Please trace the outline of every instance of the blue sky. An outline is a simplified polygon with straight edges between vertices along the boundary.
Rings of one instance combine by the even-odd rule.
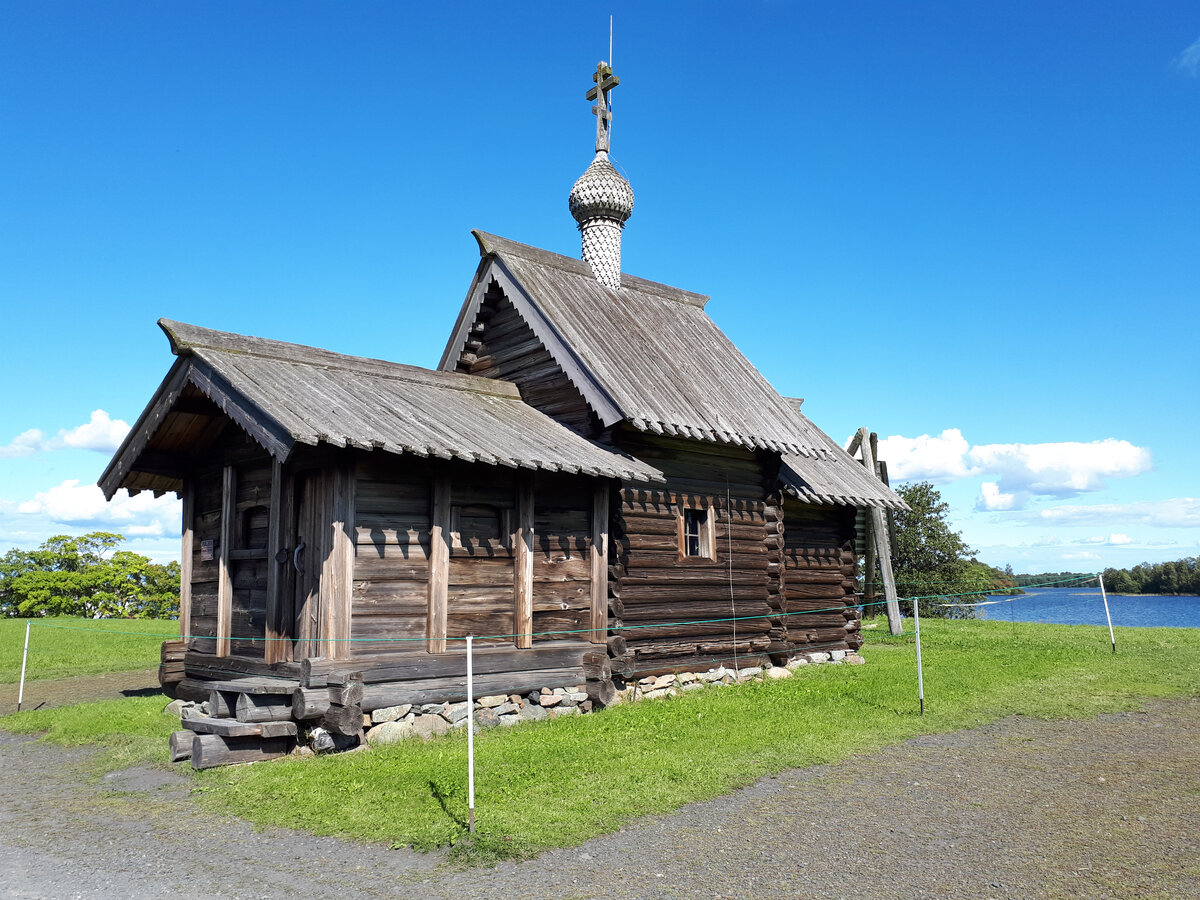
[[[178,513],[173,501],[140,495],[104,506],[92,484],[172,362],[157,317],[433,367],[478,262],[471,227],[576,256],[579,239],[566,207],[567,190],[590,161],[595,122],[583,97],[596,62],[608,56],[608,13],[615,15],[613,158],[632,182],[638,202],[624,237],[624,270],[713,296],[707,311],[783,394],[806,397],[805,412],[839,441],[864,424],[880,434],[893,476],[936,480],[957,525],[985,561],[1023,571],[1089,570],[1200,553],[1198,289],[1200,282],[1200,10],[1194,2],[1121,4],[955,3],[529,4],[302,3],[7,3],[0,4],[0,282],[5,338],[0,371],[0,550],[103,526],[132,536],[131,548],[161,559],[177,553]]]

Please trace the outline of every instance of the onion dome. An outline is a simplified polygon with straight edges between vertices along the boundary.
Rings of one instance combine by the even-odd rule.
[[[591,219],[610,219],[623,226],[632,213],[634,205],[634,195],[631,185],[610,163],[607,151],[599,150],[592,162],[572,187],[569,196],[569,208],[572,215],[581,228]]]

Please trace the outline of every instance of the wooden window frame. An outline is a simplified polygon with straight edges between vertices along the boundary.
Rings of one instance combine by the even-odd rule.
[[[711,503],[686,503],[680,505],[677,521],[679,560],[716,561],[715,534],[713,507]],[[698,523],[698,531],[696,535],[698,547],[698,552],[694,554],[688,552],[689,547],[688,516],[704,516]]]

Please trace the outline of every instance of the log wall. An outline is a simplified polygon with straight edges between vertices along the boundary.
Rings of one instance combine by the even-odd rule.
[[[810,506],[789,498],[783,502],[782,609],[787,624],[786,639],[789,647],[800,650],[858,649],[862,644],[857,589],[857,559],[854,544],[854,509],[846,507]]]
[[[384,457],[360,462],[356,475],[355,556],[352,607],[352,657],[423,650],[427,618],[430,538],[431,464],[423,459]],[[408,639],[394,642],[378,641],[384,638]]]
[[[561,640],[584,640],[588,637],[581,632],[590,626],[591,584],[590,560],[592,503],[595,482],[591,479],[539,473],[534,482],[534,528],[532,629],[534,643]],[[561,634],[546,634],[546,632],[576,632]]]
[[[609,585],[610,635],[619,639],[612,669],[627,676],[677,669],[707,669],[718,665],[761,661],[780,631],[770,614],[771,555],[767,542],[768,511],[765,484],[771,461],[740,449],[623,432],[617,436],[622,449],[660,468],[668,478],[665,486],[624,486],[612,514],[612,550]],[[685,556],[683,550],[682,519],[686,508],[708,510],[711,556]],[[709,619],[721,621],[681,624]]]

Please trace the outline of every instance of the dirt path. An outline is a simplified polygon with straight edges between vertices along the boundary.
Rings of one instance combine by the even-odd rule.
[[[47,708],[89,701],[113,699],[157,693],[160,689],[157,674],[157,667],[130,671],[47,680],[28,681],[25,686],[22,709]],[[6,715],[16,711],[20,685],[13,683],[0,684],[0,715]]]
[[[919,739],[835,766],[789,771],[726,797],[643,822],[587,844],[496,869],[455,871],[439,856],[387,850],[279,830],[255,831],[243,822],[198,812],[186,795],[186,779],[164,772],[136,770],[109,775],[99,786],[82,782],[73,766],[87,756],[0,734],[0,897],[108,898],[155,897],[292,898],[298,896],[452,898],[1026,898],[1200,898],[1200,700],[1186,700],[1081,722],[1049,722],[1017,718],[971,731]]]

